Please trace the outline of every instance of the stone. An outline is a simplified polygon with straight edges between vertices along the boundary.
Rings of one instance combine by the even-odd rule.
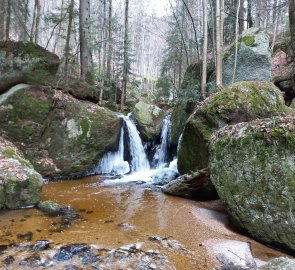
[[[53,178],[63,176],[74,177],[79,176],[96,166],[99,160],[105,152],[117,150],[118,145],[122,120],[118,118],[117,114],[109,110],[87,101],[81,101],[76,99],[70,95],[58,90],[54,90],[46,87],[34,86],[17,92],[0,105],[0,136],[4,135],[8,137],[24,152],[25,156],[33,165],[36,170],[45,177]]]
[[[136,102],[133,112],[135,117],[137,121],[139,130],[143,137],[145,141],[151,141],[156,139],[160,136],[162,125],[163,120],[165,116],[165,112],[161,109],[155,105],[146,103],[146,102],[141,101],[137,103]]]
[[[232,270],[237,269],[241,270],[248,269],[248,270],[253,269],[257,269],[256,264],[251,252],[251,248],[250,243],[233,240],[228,240],[215,244],[213,247],[213,252],[217,259],[220,263],[223,270]]]
[[[243,32],[238,41],[238,45],[237,64],[234,82],[247,81],[271,81],[271,67],[272,63],[270,51],[269,46],[270,41],[268,36],[265,31],[259,28],[249,28]],[[223,59],[223,75],[222,73],[223,86],[227,86],[231,84],[233,78],[235,58],[235,41],[224,54]]]
[[[37,204],[40,201],[42,188],[43,180],[41,175],[35,171],[32,165],[29,161],[24,158],[23,153],[13,144],[9,141],[0,136],[0,208],[17,209],[17,208],[33,206]]]
[[[60,205],[55,202],[51,201],[41,201],[40,203],[39,201],[38,207],[41,211],[51,216],[56,216],[61,214],[61,209],[62,209]]]
[[[288,258],[284,257],[281,257],[273,259],[270,261],[265,265],[259,268],[259,270],[291,270],[295,269],[295,260],[293,259]]]
[[[10,41],[0,41],[0,94],[4,92],[14,85],[21,83],[38,83],[44,85],[51,83],[54,78],[59,66],[60,61],[58,56],[48,51],[44,48],[31,42],[15,41],[8,40]]]
[[[179,147],[178,156],[178,171],[182,174],[188,173],[200,170],[208,167],[209,154],[208,145],[213,132],[230,124],[241,122],[250,121],[257,118],[264,118],[279,115],[294,114],[293,110],[286,106],[281,91],[275,85],[269,82],[238,82],[212,95],[202,102],[196,107],[194,112],[187,121]]]
[[[294,98],[291,103],[290,108],[294,110],[295,110],[295,98]]]
[[[268,119],[257,120],[247,123],[241,123],[227,127],[215,133],[210,142],[210,158],[209,167],[211,180],[215,187],[220,197],[225,203],[232,220],[241,228],[245,230],[253,237],[266,243],[290,250],[295,252],[295,237],[294,233],[295,227],[295,151],[295,118],[291,116],[275,117]]]
[[[180,176],[176,179],[171,181],[167,184],[162,187],[162,191],[168,194],[178,196],[189,198],[208,199],[208,198],[212,199],[217,197],[215,189],[210,180],[208,171],[206,169],[190,174],[185,174]]]

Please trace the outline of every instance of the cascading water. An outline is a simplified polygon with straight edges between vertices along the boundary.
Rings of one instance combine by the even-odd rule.
[[[140,138],[139,133],[134,123],[131,118],[131,113],[126,116],[120,116],[123,120],[126,126],[129,142],[130,162],[130,166],[127,161],[124,161],[124,126],[122,126],[121,131],[118,152],[109,152],[105,154],[96,169],[96,173],[101,174],[107,174],[122,175],[132,172],[145,171],[150,169],[149,163]]]
[[[124,129],[122,125],[119,143],[119,147],[117,152],[109,152],[104,155],[100,162],[100,163],[96,169],[96,173],[103,174],[108,174],[123,175],[129,172],[130,170],[129,163],[126,161],[124,161]]]
[[[159,168],[169,161],[168,149],[170,144],[171,124],[171,115],[167,115],[163,121],[162,129],[161,134],[161,144],[157,146],[155,154],[153,159],[155,164],[156,168]]]
[[[130,112],[126,118],[126,116],[122,116],[123,119],[126,125],[128,131],[129,141],[129,148],[131,159],[131,170],[132,172],[145,171],[150,169],[149,161],[148,160],[138,131],[134,123],[131,118],[131,114]]]

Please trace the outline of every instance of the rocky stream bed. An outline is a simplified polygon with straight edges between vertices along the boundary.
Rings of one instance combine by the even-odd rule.
[[[166,195],[147,185],[128,183],[112,185],[106,184],[98,176],[79,180],[51,182],[43,187],[43,200],[53,200],[72,209],[76,214],[55,217],[49,216],[36,209],[24,209],[5,212],[0,213],[0,269],[136,269],[215,269],[220,269],[220,262],[226,265],[227,254],[236,260],[240,268],[229,269],[256,269],[248,266],[252,259],[251,251],[255,259],[254,263],[258,266],[263,261],[268,261],[274,258],[286,255],[265,246],[238,233],[234,228],[230,227],[228,217],[220,200],[205,202],[199,202]]]

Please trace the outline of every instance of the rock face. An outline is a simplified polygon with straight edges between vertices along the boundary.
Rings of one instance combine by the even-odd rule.
[[[56,73],[60,63],[58,56],[35,44],[28,42],[0,41],[0,94],[7,90],[11,87],[19,83],[36,83],[45,84],[51,82]]]
[[[31,161],[35,169],[44,176],[72,176],[79,175],[97,164],[100,157],[106,152],[110,150],[115,150],[118,145],[121,123],[116,114],[108,110],[86,101],[80,101],[60,91],[43,88],[36,86],[22,90],[11,96],[0,105],[0,134],[4,134],[12,140],[24,153],[26,158]]]
[[[196,171],[208,167],[209,152],[208,151],[208,143],[213,132],[229,124],[248,121],[258,118],[264,118],[287,113],[292,113],[292,110],[285,105],[281,91],[271,83],[267,82],[240,82],[232,85],[215,94],[212,95],[203,102],[199,104],[187,122],[184,130],[178,154],[178,169],[181,174],[189,173],[191,171]]]
[[[227,127],[223,130],[216,132],[212,138],[210,145],[210,167],[211,179],[220,197],[226,204],[230,214],[235,222],[242,228],[248,231],[251,235],[260,240],[273,244],[277,244],[295,252],[295,237],[294,233],[295,227],[295,151],[295,118],[290,117],[277,117],[269,119],[257,120],[247,123],[240,123],[236,125]]]
[[[157,106],[140,101],[135,106],[134,110],[134,114],[139,126],[139,129],[143,137],[146,141],[150,141],[155,139],[159,136],[161,132],[162,122],[164,118],[165,114],[165,112],[158,107]]]
[[[238,42],[238,50],[237,63],[236,74],[234,82],[245,81],[253,81],[257,80],[262,81],[271,81],[271,57],[269,47],[269,38],[267,34],[262,30],[258,28],[250,28],[243,32]],[[234,69],[235,55],[235,42],[225,53],[223,59],[223,85],[227,86],[232,83],[233,73]]]
[[[0,209],[4,208],[13,209],[34,205],[38,203],[40,199],[41,195],[41,190],[43,182],[41,175],[35,171],[33,167],[29,161],[25,160],[21,152],[10,142],[1,137],[0,138]]]

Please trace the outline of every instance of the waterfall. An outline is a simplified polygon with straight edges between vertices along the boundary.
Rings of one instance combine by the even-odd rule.
[[[131,118],[131,113],[126,116],[120,116],[123,120],[126,126],[127,133],[129,141],[130,160],[130,164],[126,161],[124,161],[124,135],[125,133],[123,124],[121,131],[119,143],[118,151],[114,152],[109,152],[104,155],[99,164],[95,170],[96,173],[101,174],[107,174],[122,175],[132,172],[145,171],[150,169],[149,163],[145,152],[143,146],[139,133],[134,123]]]
[[[161,144],[156,147],[156,151],[153,159],[155,164],[156,164],[156,168],[158,168],[162,166],[169,161],[168,149],[170,144],[171,124],[171,115],[167,115],[163,121],[163,122],[161,134]]]
[[[119,144],[119,147],[117,152],[109,152],[104,155],[96,169],[96,173],[101,174],[108,174],[123,175],[129,172],[130,170],[129,163],[126,161],[124,161],[124,130],[123,125],[121,129]]]
[[[150,168],[149,162],[146,154],[138,131],[134,123],[131,118],[131,114],[130,112],[126,118],[126,116],[122,116],[123,119],[126,125],[128,131],[130,152],[131,160],[131,171],[134,172],[149,170]]]

